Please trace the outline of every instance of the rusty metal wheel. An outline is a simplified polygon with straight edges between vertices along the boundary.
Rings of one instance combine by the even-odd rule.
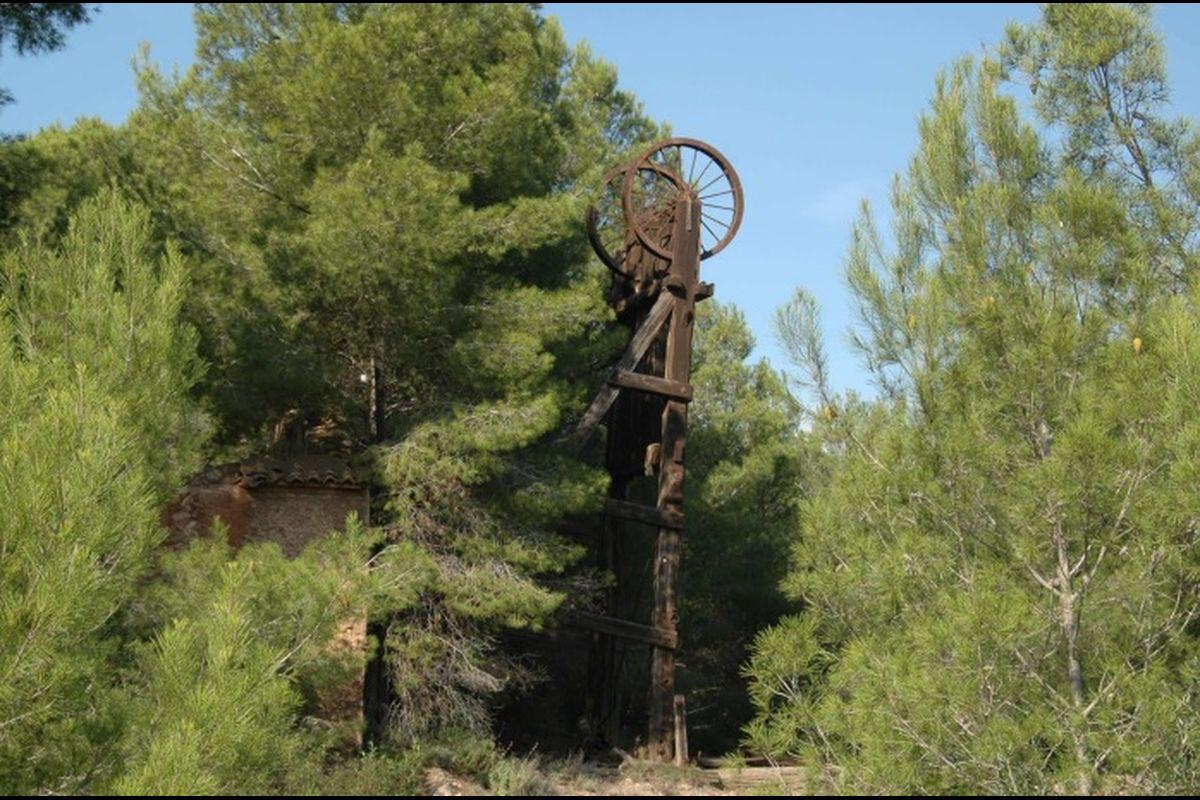
[[[611,270],[625,277],[632,277],[626,262],[629,249],[633,237],[626,222],[621,200],[621,193],[625,181],[626,167],[621,167],[612,171],[605,176],[600,195],[588,209],[586,215],[586,228],[589,241],[600,260]]]
[[[627,278],[640,279],[649,274],[664,271],[669,264],[647,247],[642,239],[633,233],[622,200],[622,193],[631,167],[617,168],[605,176],[602,191],[594,204],[589,207],[586,217],[586,226],[589,240],[601,261],[613,271]],[[668,251],[672,229],[674,206],[673,198],[684,188],[684,184],[673,174],[656,165],[642,167],[644,183],[651,186],[658,185],[668,187],[670,202],[652,203],[636,218],[641,235],[657,243],[658,252]]]
[[[661,219],[673,212],[676,202],[684,192],[700,205],[700,259],[706,259],[722,251],[736,234],[741,223],[744,207],[742,186],[736,172],[728,160],[712,146],[698,140],[686,138],[672,138],[654,144],[638,158],[633,168],[626,170],[621,197],[623,210],[631,231],[648,250],[666,260],[672,257],[669,240],[663,241]]]
[[[675,171],[663,164],[649,162],[639,158],[626,172],[622,193],[622,207],[634,239],[647,251],[668,263],[672,250],[671,241],[678,198],[687,191],[687,186]]]

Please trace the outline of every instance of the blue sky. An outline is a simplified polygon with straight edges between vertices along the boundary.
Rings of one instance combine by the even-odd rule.
[[[820,301],[835,387],[870,391],[867,378],[845,342],[851,316],[841,266],[858,203],[864,197],[883,212],[890,177],[905,166],[916,144],[916,119],[927,103],[937,71],[961,55],[976,53],[1000,39],[1006,22],[1035,20],[1039,11],[1033,4],[848,6],[567,4],[548,3],[544,13],[558,17],[569,41],[588,40],[597,54],[618,66],[622,85],[637,94],[652,117],[670,122],[675,134],[706,139],[730,157],[746,190],[746,214],[742,229],[728,249],[705,264],[705,278],[717,284],[717,298],[740,305],[759,341],[758,351],[780,367],[786,362],[771,332],[772,311],[802,284]],[[120,123],[137,102],[131,63],[140,43],[148,42],[153,61],[187,68],[194,45],[190,5],[103,5],[92,23],[69,33],[65,51],[21,59],[7,51],[0,59],[0,84],[12,91],[17,103],[0,110],[0,132],[25,132],[88,115]],[[1200,5],[1160,6],[1155,19],[1166,40],[1175,111],[1200,119]]]

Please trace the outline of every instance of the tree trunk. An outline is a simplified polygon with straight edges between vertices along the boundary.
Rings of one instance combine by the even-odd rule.
[[[1075,753],[1078,764],[1078,790],[1080,794],[1091,794],[1093,787],[1093,767],[1090,749],[1087,742],[1086,699],[1086,689],[1078,645],[1081,605],[1081,593],[1074,584],[1072,570],[1065,540],[1060,535],[1056,539],[1056,548],[1058,552],[1058,593],[1061,630],[1067,647],[1067,680],[1075,716],[1071,724]]]
[[[383,384],[382,367],[379,359],[373,356],[370,362],[370,407],[369,416],[370,440],[374,443],[381,443],[386,436],[385,419],[386,403]]]

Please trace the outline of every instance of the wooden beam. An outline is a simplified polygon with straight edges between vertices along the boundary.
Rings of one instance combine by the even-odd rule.
[[[615,370],[633,370],[641,360],[674,308],[675,298],[668,292],[661,292],[643,323],[635,333],[626,350],[615,366]],[[585,442],[589,434],[603,418],[619,393],[619,388],[611,385],[607,385],[601,389],[584,415],[571,438],[575,445],[580,446]]]
[[[688,761],[688,747],[685,696],[677,693],[674,697],[674,743],[675,747],[674,758],[675,766],[684,767]]]
[[[677,646],[677,634],[673,631],[669,631],[614,618],[578,611],[574,616],[575,621],[581,626],[600,633],[643,643],[656,647],[674,650]]]
[[[670,240],[673,252],[668,279],[685,288],[667,328],[663,377],[669,381],[690,384],[695,288],[699,280],[699,236],[702,204],[688,193],[682,193],[676,203],[675,223]],[[669,398],[664,404],[660,442],[659,487],[656,508],[683,516],[684,455],[687,437],[688,404]],[[646,744],[649,751],[658,761],[670,761],[674,750],[675,650],[655,647],[651,654],[651,680]],[[682,528],[663,526],[658,529],[653,565],[654,606],[651,615],[651,626],[675,632],[678,620],[677,588],[682,546]]]
[[[609,380],[609,385],[662,395],[668,398],[688,402],[693,399],[693,390],[689,384],[669,380],[659,377],[626,370],[616,370]]]
[[[614,517],[644,524],[654,527],[675,530],[682,530],[684,526],[684,516],[682,512],[673,510],[666,510],[631,502],[613,499],[606,500],[605,511]]]

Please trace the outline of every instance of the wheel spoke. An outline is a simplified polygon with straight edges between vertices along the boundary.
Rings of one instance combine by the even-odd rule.
[[[721,179],[726,177],[724,173],[722,172],[715,177],[697,191],[698,194],[714,184]]]
[[[654,145],[626,168],[620,191],[621,207],[635,252],[628,257],[635,271],[666,269],[672,258],[670,244],[680,209],[679,202],[688,197],[700,200],[692,218],[701,224],[699,235],[702,258],[707,258],[721,251],[730,241],[740,225],[742,213],[741,185],[733,169],[721,154],[702,142],[683,138],[672,138]]]
[[[702,180],[705,174],[715,161],[710,159],[706,161],[705,165],[700,174],[696,176],[694,180],[689,180],[689,185],[694,186]]]

